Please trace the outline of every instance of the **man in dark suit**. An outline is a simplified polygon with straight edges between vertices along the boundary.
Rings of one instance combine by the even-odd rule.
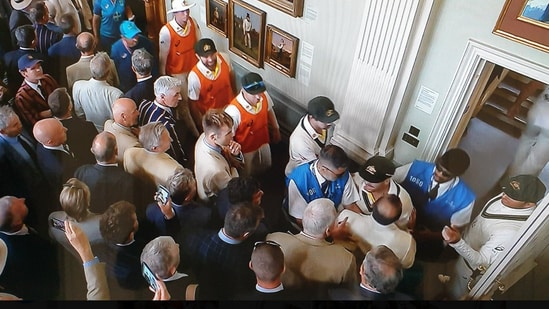
[[[8,87],[12,96],[14,96],[21,85],[24,79],[19,71],[18,64],[18,60],[24,55],[30,54],[37,59],[45,60],[44,56],[36,51],[35,52],[36,38],[36,34],[32,25],[24,25],[19,27],[12,32],[17,40],[18,49],[7,52],[3,57],[8,83]]]
[[[0,196],[12,195],[25,198],[30,209],[30,211],[27,222],[39,229],[40,232],[48,230],[43,228],[47,227],[46,222],[37,218],[46,219],[49,213],[43,213],[40,217],[38,214],[44,204],[49,204],[57,199],[51,194],[51,190],[41,171],[37,161],[35,148],[36,142],[32,136],[28,136],[22,129],[22,125],[16,113],[8,106],[0,106]]]
[[[13,35],[16,28],[23,25],[32,25],[29,15],[29,11],[31,7],[31,4],[36,1],[30,0],[11,0],[10,4],[13,9],[11,10],[9,18],[9,29],[12,35],[11,38],[13,45],[15,45],[17,40],[15,36]]]
[[[24,223],[28,212],[24,198],[18,198],[11,196],[5,196],[0,199],[0,237],[6,244],[9,252],[4,270],[0,276],[0,285],[24,300],[55,300],[59,291],[59,273],[55,249],[52,244]]]
[[[155,99],[154,88],[154,81],[152,74],[153,58],[151,54],[144,49],[137,49],[132,54],[132,69],[136,76],[137,84],[125,93],[123,97],[130,98],[139,106],[144,100],[148,101],[152,101]]]
[[[61,86],[66,87],[68,86],[67,82],[66,69],[69,65],[76,63],[80,58],[80,52],[76,47],[76,30],[74,17],[70,14],[65,14],[60,17],[60,27],[63,32],[63,38],[48,48],[48,57],[56,64],[55,69],[56,70],[51,73]]]
[[[153,192],[143,192],[143,185],[134,177],[117,164],[117,145],[115,136],[111,133],[105,131],[98,134],[94,139],[92,143],[91,150],[95,156],[96,164],[89,164],[79,167],[74,174],[74,176],[88,185],[91,195],[90,211],[98,214],[102,213],[107,209],[109,205],[121,200],[125,200],[132,203],[138,203],[139,214],[144,213],[142,202],[152,199]]]
[[[329,291],[330,298],[333,300],[411,300],[412,298],[407,295],[394,291],[403,277],[403,269],[399,259],[390,249],[383,245],[379,245],[368,252],[361,266],[360,271],[361,282],[359,286],[355,286],[353,290],[349,290],[342,288],[335,288]]]
[[[73,175],[77,167],[77,161],[72,153],[66,143],[67,137],[66,132],[67,130],[60,121],[54,118],[41,119],[36,123],[33,129],[33,134],[36,140],[41,144],[37,146],[37,158],[41,169],[54,192],[58,196],[64,183]],[[58,209],[51,209],[51,212]]]
[[[191,263],[194,272],[197,276],[200,288],[197,299],[204,300],[223,300],[232,299],[236,295],[243,292],[255,283],[254,273],[249,269],[248,264],[256,238],[253,235],[263,214],[262,208],[252,206],[248,203],[242,203],[232,207],[226,214],[224,227],[217,231],[194,231],[179,242],[182,246],[183,255],[182,259]]]
[[[90,149],[93,140],[98,133],[93,123],[77,117],[73,117],[72,114],[73,105],[66,88],[56,88],[48,97],[48,104],[52,112],[52,115],[59,120],[67,130],[67,143],[78,161],[78,165],[90,164],[94,164],[96,160]]]

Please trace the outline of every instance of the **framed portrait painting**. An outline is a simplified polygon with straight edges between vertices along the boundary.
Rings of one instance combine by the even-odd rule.
[[[549,52],[549,0],[506,0],[493,32],[496,34],[526,45],[548,52]]]
[[[265,32],[266,14],[265,12],[256,8],[241,0],[229,0],[229,16],[228,20],[229,36],[229,50],[257,67],[263,67],[263,56]]]
[[[299,39],[280,29],[272,25],[267,25],[266,30],[265,57],[265,62],[280,72],[290,77],[295,77],[297,58],[297,54]]]
[[[227,10],[228,4],[221,0],[206,0],[206,21],[207,27],[222,35],[226,37],[227,35]]]
[[[259,0],[277,9],[295,17],[301,17],[303,14],[304,0]]]

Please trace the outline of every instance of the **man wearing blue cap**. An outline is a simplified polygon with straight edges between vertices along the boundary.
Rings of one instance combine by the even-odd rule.
[[[42,60],[38,59],[31,55],[27,54],[18,59],[18,65],[19,70],[24,79],[24,81],[15,96],[15,105],[16,111],[20,117],[23,124],[30,133],[33,127],[36,122],[42,119],[47,118],[52,116],[47,100],[50,93],[54,90],[59,87],[57,82],[49,75],[44,73],[41,66]]]
[[[481,212],[462,235],[454,226],[445,226],[442,232],[443,239],[461,255],[455,266],[455,272],[451,279],[450,297],[457,299],[463,296],[467,291],[468,282],[477,268],[481,266],[487,268],[495,261],[499,254],[511,247],[513,240],[525,222],[534,211],[537,204],[545,195],[546,187],[537,177],[530,175],[518,175],[507,179],[502,182],[502,193],[493,198],[486,204]]]
[[[154,54],[154,50],[152,42],[147,38],[141,34],[141,30],[131,21],[123,21],[120,25],[120,32],[121,38],[112,45],[111,50],[110,57],[114,62],[119,76],[120,84],[119,88],[125,93],[133,87],[138,82],[132,68],[131,60],[133,51],[142,48],[151,54]],[[153,76],[157,76],[157,67],[155,63],[153,63]]]
[[[270,168],[271,164],[271,153],[269,144],[271,140],[270,131],[272,134],[272,141],[277,144],[280,140],[280,135],[279,126],[273,108],[272,100],[266,91],[266,88],[262,78],[258,73],[250,72],[241,78],[242,89],[240,95],[239,93],[224,110],[233,118],[233,130],[235,135],[234,140],[241,144],[245,162],[243,175],[254,176],[264,172]]]

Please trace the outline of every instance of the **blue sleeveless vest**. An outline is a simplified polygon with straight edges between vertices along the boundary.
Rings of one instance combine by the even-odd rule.
[[[412,164],[405,179],[401,185],[409,192],[413,203],[417,211],[417,222],[418,226],[423,225],[434,231],[439,231],[446,225],[450,225],[451,216],[456,212],[463,209],[467,206],[475,199],[475,195],[469,187],[461,180],[453,187],[448,190],[442,195],[433,200],[428,200],[428,193],[431,183],[431,178],[436,164],[433,163],[415,160]]]
[[[288,186],[290,179],[294,181],[300,193],[307,203],[319,198],[328,198],[334,202],[336,209],[341,203],[345,186],[350,176],[349,172],[347,171],[340,177],[331,183],[326,196],[323,193],[316,177],[312,171],[315,160],[312,163],[302,164],[295,168],[286,179],[286,185]]]

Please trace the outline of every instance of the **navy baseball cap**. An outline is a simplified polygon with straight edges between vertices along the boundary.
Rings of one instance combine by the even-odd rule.
[[[22,71],[32,67],[36,64],[43,61],[43,60],[35,58],[35,57],[29,54],[21,56],[18,60],[18,67],[19,71]]]

